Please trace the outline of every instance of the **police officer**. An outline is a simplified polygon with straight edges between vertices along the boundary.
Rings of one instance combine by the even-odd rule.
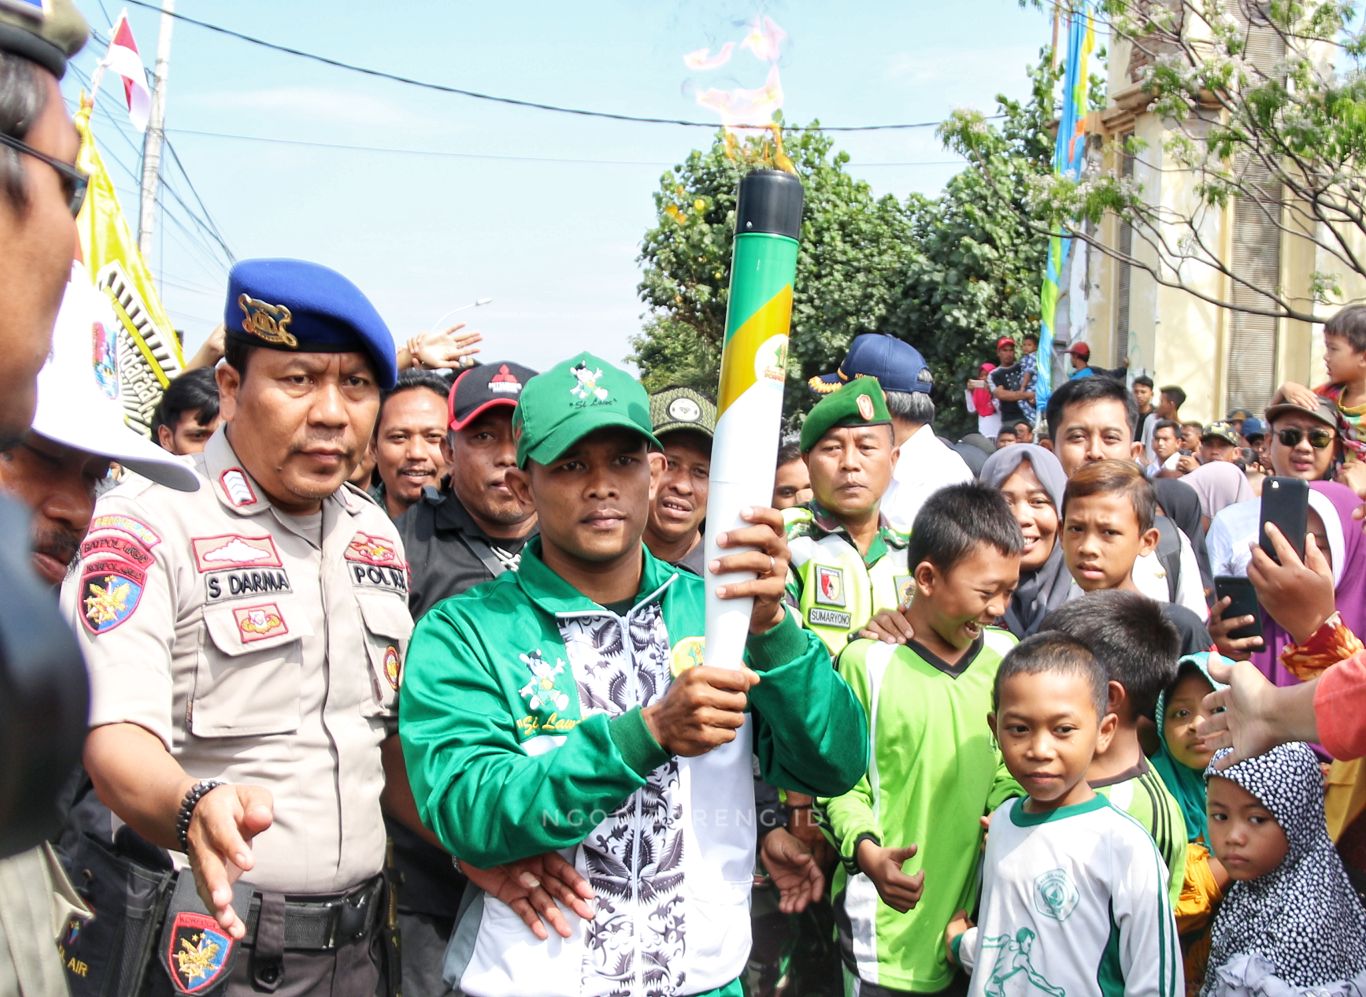
[[[314,264],[287,259],[239,262],[229,276],[227,356],[217,372],[224,424],[194,461],[203,486],[190,497],[147,482],[130,483],[101,497],[78,567],[62,593],[90,661],[93,703],[85,765],[102,800],[143,838],[169,851],[181,871],[147,978],[153,990],[243,993],[370,995],[375,992],[383,851],[381,742],[394,733],[394,699],[410,625],[403,549],[388,518],[363,492],[345,484],[371,436],[381,390],[395,383],[394,347],[389,331],[366,297],[343,276]]]

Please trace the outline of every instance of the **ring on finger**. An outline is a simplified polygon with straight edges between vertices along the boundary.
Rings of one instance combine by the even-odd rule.
[[[770,565],[766,575],[770,576],[774,574],[776,570],[776,558],[772,555],[770,555]]]

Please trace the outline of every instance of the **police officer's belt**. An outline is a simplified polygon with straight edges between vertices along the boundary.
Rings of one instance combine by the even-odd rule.
[[[329,897],[285,898],[284,947],[291,950],[332,950],[367,937],[376,924],[382,909],[383,878],[377,876],[348,893]],[[254,939],[260,908],[260,894],[254,891],[246,920],[246,940],[249,945]]]

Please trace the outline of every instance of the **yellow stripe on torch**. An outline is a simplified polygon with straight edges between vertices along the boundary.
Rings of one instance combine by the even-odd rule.
[[[785,374],[786,356],[786,340],[790,327],[793,298],[792,286],[788,283],[737,329],[725,345],[718,404],[718,418],[746,391],[755,384],[761,373],[782,381]],[[783,346],[779,356],[759,358],[760,350],[776,337],[782,337]]]

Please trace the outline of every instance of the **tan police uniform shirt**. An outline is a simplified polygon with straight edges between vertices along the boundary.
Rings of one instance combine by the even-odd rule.
[[[266,787],[274,797],[274,824],[254,841],[255,867],[242,877],[260,891],[320,895],[350,889],[382,869],[385,835],[379,800],[383,782],[379,745],[396,727],[396,688],[412,624],[407,608],[407,570],[399,537],[382,509],[349,484],[324,501],[320,515],[293,517],[276,510],[239,462],[221,428],[195,462],[203,479],[199,492],[183,493],[140,479],[101,496],[77,568],[63,588],[63,602],[83,643],[92,683],[91,726],[131,721],[158,736],[190,776]]]

